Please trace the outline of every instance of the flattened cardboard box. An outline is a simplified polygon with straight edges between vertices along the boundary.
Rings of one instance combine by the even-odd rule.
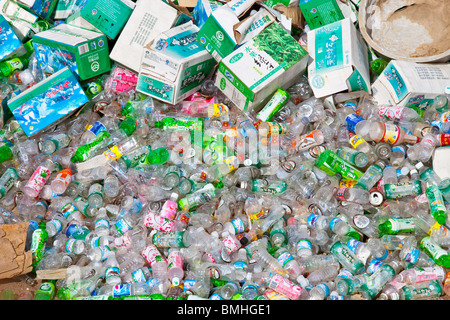
[[[308,52],[300,46],[300,44],[277,23],[273,23],[256,36],[223,59],[219,65],[215,83],[226,96],[235,103],[238,108],[245,112],[257,112],[262,105],[270,99],[271,95],[279,88],[285,89],[294,84],[307,67],[308,57]]]
[[[190,21],[189,22],[164,32],[151,43],[144,48],[141,68],[139,74],[136,90],[142,93],[171,104],[175,104],[181,101],[198,90],[204,80],[213,68],[215,61],[198,42],[196,38],[199,28]]]
[[[370,93],[370,74],[368,62],[368,49],[361,36],[354,26],[350,19],[347,18],[307,32],[308,44],[308,51],[311,57],[308,67],[308,79],[315,96],[319,98],[327,96],[344,91],[359,91],[363,90]]]

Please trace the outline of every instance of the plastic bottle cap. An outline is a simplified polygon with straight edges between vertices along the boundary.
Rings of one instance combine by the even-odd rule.
[[[245,246],[246,245],[250,242],[249,241],[244,235],[244,237],[240,239],[240,241],[241,245]]]
[[[174,277],[172,280],[172,284],[175,286],[178,286],[180,283],[180,279],[178,277]]]

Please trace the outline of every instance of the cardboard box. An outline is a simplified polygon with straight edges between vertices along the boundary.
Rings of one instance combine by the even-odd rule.
[[[111,39],[115,39],[127,22],[135,6],[133,2],[129,0],[90,0],[84,2],[79,10],[77,10],[66,19],[66,23],[72,25],[89,29],[95,31],[99,30],[101,32]]]
[[[146,45],[162,32],[169,30],[177,19],[178,13],[176,9],[160,0],[139,0],[136,4],[135,8],[119,37],[110,54],[111,59],[138,73],[140,69],[141,60],[144,46]]]
[[[0,15],[0,61],[12,56],[16,52],[19,50],[22,45],[22,43],[19,39],[15,33],[12,28],[4,17]]]
[[[299,6],[301,10],[306,22],[312,31],[313,30],[337,21],[342,20],[345,18],[337,2],[338,0],[300,0]]]
[[[73,73],[78,76],[81,80],[85,80],[97,76],[110,70],[111,65],[109,57],[109,52],[107,38],[104,34],[65,24],[62,24],[32,36],[35,51],[39,69],[46,73],[50,74],[54,73],[64,67],[69,66]]]
[[[350,92],[363,90],[370,93],[370,74],[368,60],[368,49],[361,36],[354,26],[350,19],[346,19],[318,28],[307,33],[308,49],[311,59],[308,66],[308,79],[315,96],[319,98],[347,90]]]
[[[67,66],[59,71],[19,94],[8,101],[8,107],[11,111],[27,136],[31,136],[44,129],[61,121],[71,114],[89,100],[77,80]]]
[[[202,27],[206,21],[213,11],[214,11],[218,8],[224,4],[220,2],[215,0],[198,0],[194,9],[192,12],[193,20],[194,18],[194,22],[199,28],[203,28]]]
[[[234,51],[238,45],[242,45],[263,30],[276,21],[275,17],[267,10],[253,0],[233,0],[218,8],[210,14],[208,18],[199,31],[197,38],[202,46],[213,56],[215,60],[219,62]],[[257,13],[250,15],[253,10],[257,10]]]
[[[400,60],[392,60],[387,66],[379,77],[372,83],[373,98],[380,104],[404,106],[415,109],[420,114],[430,106],[437,95],[443,94],[446,87],[450,85],[450,64],[422,64]]]
[[[62,20],[67,19],[74,9],[76,4],[76,0],[67,0],[63,1],[58,1],[55,11],[54,19],[57,20]]]
[[[191,22],[179,26],[171,29],[163,33],[151,43],[145,47],[142,59],[142,65],[139,74],[136,90],[142,93],[171,104],[175,104],[181,101],[198,90],[204,80],[213,68],[215,61],[198,42],[196,38],[199,28]]]
[[[216,77],[216,86],[244,112],[257,112],[268,101],[278,88],[286,89],[294,84],[307,67],[308,54],[293,37],[289,34],[277,23],[273,23],[260,33],[221,61]]]
[[[1,15],[8,21],[13,29],[19,40],[23,41],[27,36],[31,30],[30,25],[38,20],[38,16],[32,13],[21,7],[13,0],[0,0]]]
[[[49,20],[57,4],[58,0],[18,0],[17,3],[21,6],[31,11],[46,20]]]

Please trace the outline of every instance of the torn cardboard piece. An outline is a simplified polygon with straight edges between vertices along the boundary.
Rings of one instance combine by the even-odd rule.
[[[32,271],[32,254],[30,250],[25,252],[25,248],[27,233],[29,223],[28,221],[17,224],[0,224],[0,279],[5,279],[28,273]]]

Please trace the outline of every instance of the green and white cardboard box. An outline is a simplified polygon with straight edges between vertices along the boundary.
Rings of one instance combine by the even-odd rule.
[[[373,98],[380,104],[394,105],[410,107],[416,109],[424,110],[430,106],[436,96],[442,94],[447,86],[450,86],[450,64],[422,64],[400,60],[392,60],[372,85]]]
[[[315,96],[319,98],[331,95],[340,92],[348,90],[350,92],[363,90],[370,93],[370,75],[368,59],[368,49],[361,36],[354,26],[351,19],[347,18],[307,32],[308,50],[311,57],[308,67],[308,79]]]
[[[240,109],[245,112],[257,112],[271,97],[278,88],[286,89],[294,84],[306,69],[308,60],[308,52],[300,46],[300,44],[277,23],[273,23],[256,36],[227,56],[220,62],[216,76],[216,86]]]
[[[128,21],[119,36],[110,54],[110,58],[118,63],[135,72],[139,73],[144,47],[152,41],[156,37],[163,32],[169,30],[174,24],[178,17],[178,11],[174,8],[161,0],[138,0],[134,9]]]
[[[66,19],[65,23],[76,26],[104,33],[108,37],[114,40],[127,22],[135,6],[133,2],[129,0],[88,0],[80,10],[77,10]]]
[[[201,28],[197,36],[200,43],[214,58],[218,63],[225,57],[233,52],[237,45],[241,45],[263,30],[271,24],[276,21],[275,17],[267,10],[253,0],[233,0],[218,8],[212,12]],[[259,10],[255,13],[250,15],[246,14],[254,10]]]
[[[110,70],[111,64],[109,57],[109,52],[107,38],[104,34],[66,24],[62,24],[48,30],[36,34],[32,37],[38,63],[38,67],[43,71],[49,73],[53,73],[69,63],[74,65],[71,69],[81,80],[85,80],[97,76]]]
[[[215,61],[211,56],[197,41],[196,36],[199,28],[190,21],[189,22],[173,28],[163,33],[144,48],[143,56],[136,89],[137,91],[155,98],[170,104],[176,104],[197,91],[214,66]]]

